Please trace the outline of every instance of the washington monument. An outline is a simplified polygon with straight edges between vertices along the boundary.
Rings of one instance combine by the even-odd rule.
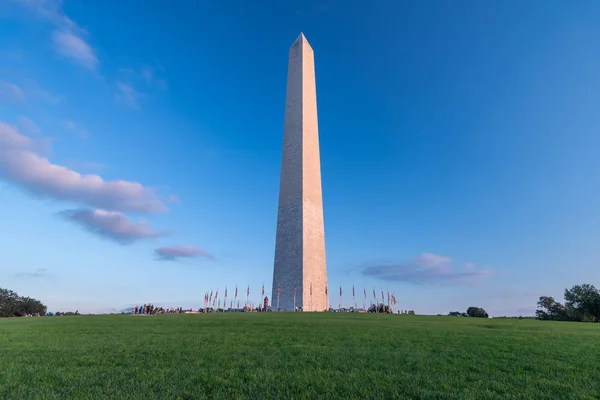
[[[319,146],[314,59],[314,52],[302,32],[291,47],[289,53],[283,148],[281,172],[273,279],[272,308],[282,310],[293,311],[294,307],[302,307],[303,311],[323,311],[328,309],[327,278]]]

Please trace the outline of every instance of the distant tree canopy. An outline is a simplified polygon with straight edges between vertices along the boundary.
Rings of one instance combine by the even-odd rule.
[[[488,318],[488,315],[486,311],[482,308],[474,307],[472,306],[468,308],[466,312],[467,316],[471,317],[482,318]]]
[[[536,318],[543,320],[570,321],[595,322],[600,322],[600,291],[590,284],[574,285],[571,289],[565,289],[564,295],[565,303],[564,305],[557,301],[553,297],[545,296],[541,296],[537,304],[539,309],[536,312]]]
[[[34,315],[38,313],[41,315],[45,315],[47,307],[38,300],[28,297],[21,297],[16,292],[6,289],[0,288],[0,317],[16,317],[30,315]]]
[[[450,312],[449,311],[448,316],[457,316],[468,317],[467,313],[463,312],[462,313],[458,311],[453,311],[455,312]]]

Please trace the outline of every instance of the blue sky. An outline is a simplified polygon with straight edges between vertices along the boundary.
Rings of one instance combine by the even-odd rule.
[[[269,294],[272,275],[286,83],[288,48],[302,30],[315,50],[328,270],[332,305],[338,306],[337,287],[342,286],[348,304],[352,288],[395,292],[401,309],[414,309],[419,313],[444,313],[480,305],[494,315],[532,314],[539,295],[562,297],[563,288],[580,283],[599,283],[600,107],[600,5],[586,0],[571,8],[566,2],[438,2],[427,4],[385,1],[353,7],[342,1],[274,2],[221,1],[185,2],[108,2],[13,0],[0,3],[0,244],[0,286],[43,300],[51,310],[109,311],[145,302],[198,307],[206,291],[251,287],[251,297],[257,299],[262,283]]]

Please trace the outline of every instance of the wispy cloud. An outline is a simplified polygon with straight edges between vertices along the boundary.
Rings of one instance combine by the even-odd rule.
[[[88,131],[80,124],[72,120],[64,120],[63,122],[63,126],[80,138],[87,138],[88,136]]]
[[[131,85],[121,82],[117,82],[117,92],[115,95],[115,99],[117,103],[124,105],[130,108],[136,109],[139,108],[139,99],[145,96],[136,90]]]
[[[148,84],[152,85],[162,90],[168,90],[168,84],[167,80],[158,76],[156,68],[148,67],[144,67],[141,71],[142,76]],[[161,70],[163,69],[158,69]]]
[[[72,32],[63,30],[57,30],[53,32],[53,42],[58,53],[63,56],[70,59],[79,64],[89,69],[95,69],[98,63],[98,60],[92,48],[80,37]]]
[[[22,102],[34,100],[39,100],[53,104],[57,104],[64,100],[62,96],[57,96],[43,89],[34,80],[27,79],[19,85],[11,82],[0,80],[0,105],[3,103],[9,103]]]
[[[140,183],[122,180],[112,181],[105,181],[100,175],[82,175],[66,167],[51,163],[47,158],[42,157],[34,152],[31,139],[19,133],[15,127],[0,122],[0,176],[37,195],[58,200],[77,202],[91,207],[117,211],[150,212],[162,212],[167,210],[165,203],[154,189],[144,186]]]
[[[59,215],[63,218],[79,225],[86,230],[103,238],[112,240],[124,245],[132,243],[139,240],[159,237],[167,234],[157,232],[147,223],[143,221],[135,222],[131,221],[126,215],[120,212],[102,210],[100,209],[93,210],[89,209],[72,209],[60,212]]]
[[[428,253],[417,256],[409,262],[403,263],[381,263],[366,265],[362,267],[362,274],[384,280],[391,281],[405,282],[422,285],[441,284],[463,284],[473,282],[473,279],[484,277],[490,275],[491,271],[476,269],[474,265],[459,269],[453,268],[451,258]]]
[[[17,121],[17,123],[21,130],[30,135],[38,136],[42,134],[42,132],[40,128],[29,118],[24,116],[20,116]]]
[[[188,245],[184,246],[172,246],[156,248],[154,251],[156,255],[158,260],[162,260],[175,261],[187,258],[201,258],[212,259],[213,257],[202,249],[193,246]]]
[[[9,102],[21,101],[25,101],[26,97],[23,89],[15,84],[6,81],[0,80],[0,105],[4,102],[8,103]]]
[[[33,272],[21,272],[14,274],[15,277],[20,278],[37,278],[49,276],[47,269],[43,268],[39,268],[41,269],[38,269]]]
[[[32,80],[28,80],[24,86],[27,97],[33,99],[43,101],[55,105],[61,103],[66,99],[60,95],[56,95],[48,91],[43,88],[36,82]]]
[[[119,74],[124,81],[133,82],[140,85],[144,85],[149,88],[151,87],[163,90],[168,90],[168,81],[163,76],[164,72],[164,68],[160,67],[161,66],[155,67],[145,66],[138,70],[128,67],[123,67],[118,69]]]
[[[61,0],[20,0],[18,2],[27,7],[37,16],[41,19],[53,25],[55,29],[52,33],[52,38],[56,51],[62,56],[68,58],[77,63],[89,69],[95,69],[98,63],[98,59],[92,47],[88,44],[84,38],[87,34],[87,31],[79,26],[64,13]]]

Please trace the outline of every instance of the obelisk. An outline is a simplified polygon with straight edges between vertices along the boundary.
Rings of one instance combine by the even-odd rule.
[[[272,305],[276,305],[279,298],[279,310],[294,311],[294,307],[300,308],[304,311],[323,311],[328,309],[327,278],[319,144],[314,61],[314,52],[302,32],[291,47],[289,53],[283,148],[281,171],[274,266],[272,301]]]

